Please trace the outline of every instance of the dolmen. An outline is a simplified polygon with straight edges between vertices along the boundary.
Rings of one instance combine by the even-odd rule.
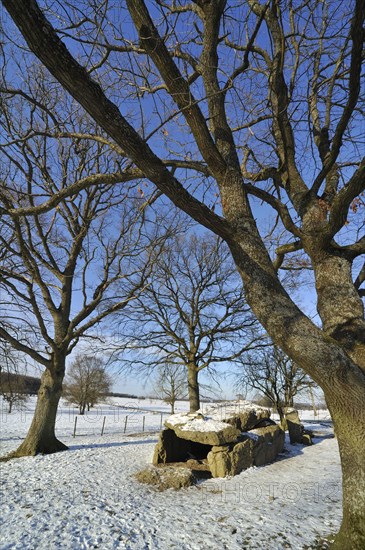
[[[194,471],[198,470],[210,472],[213,478],[233,476],[253,466],[261,466],[275,460],[278,454],[284,449],[285,433],[270,417],[271,413],[269,409],[257,406],[247,401],[239,401],[219,403],[204,410],[204,415],[201,410],[194,413],[182,413],[171,415],[165,422],[165,428],[160,434],[159,440],[155,448],[153,460],[154,466],[160,466],[172,463],[184,463]]]

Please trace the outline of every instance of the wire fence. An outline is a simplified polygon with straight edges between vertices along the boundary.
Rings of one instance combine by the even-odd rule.
[[[75,437],[82,435],[86,435],[99,433],[100,436],[111,433],[116,434],[148,433],[160,431],[164,425],[164,421],[171,413],[155,411],[157,412],[148,411],[148,414],[133,414],[120,415],[117,420],[109,415],[105,415],[100,418],[96,425],[94,422],[92,428],[82,415],[76,415],[74,418],[73,431],[72,436]]]

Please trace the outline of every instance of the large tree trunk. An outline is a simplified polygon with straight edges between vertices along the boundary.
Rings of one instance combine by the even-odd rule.
[[[190,408],[190,412],[196,412],[200,407],[200,398],[199,391],[198,376],[198,372],[195,364],[188,364],[188,391]]]
[[[341,457],[343,496],[343,516],[341,528],[335,539],[334,550],[361,550],[365,548],[365,418],[365,378],[362,387],[353,388],[351,392],[346,392],[347,398],[344,394],[340,403],[336,396],[326,395],[327,402],[333,419]]]
[[[317,245],[310,251],[312,256],[318,296],[318,310],[323,324],[324,338],[333,338],[352,361],[352,365],[346,366],[339,357],[333,361],[336,373],[329,386],[325,384],[324,393],[333,419],[341,456],[343,495],[343,519],[340,531],[336,537],[334,547],[338,550],[356,550],[365,548],[365,332],[363,303],[353,283],[352,276],[352,262],[346,258],[324,251]],[[327,361],[327,368],[330,376],[331,362]]]
[[[26,437],[20,446],[10,457],[33,456],[37,454],[49,454],[65,450],[68,447],[57,439],[55,433],[55,427],[58,405],[62,391],[62,386],[65,370],[65,356],[56,357],[54,355],[51,362],[50,368],[45,370],[41,379],[41,385],[38,394],[36,408],[32,422]]]

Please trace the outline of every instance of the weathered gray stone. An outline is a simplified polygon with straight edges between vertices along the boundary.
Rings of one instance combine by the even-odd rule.
[[[261,466],[270,462],[274,461],[278,454],[283,451],[285,440],[285,432],[277,424],[265,427],[259,428],[250,431],[247,435],[252,438],[254,443],[253,452],[253,461],[255,466]]]
[[[265,409],[250,409],[252,410],[243,411],[236,417],[226,419],[225,421],[231,423],[236,427],[242,432],[246,432],[254,428],[264,420],[269,419],[271,414],[269,410]]]
[[[228,445],[225,450],[220,451],[216,452],[210,452],[207,457],[209,467],[213,477],[215,478],[224,477],[230,475],[231,463]]]
[[[302,443],[302,439],[304,428],[300,421],[298,412],[294,409],[288,409],[285,416],[287,423],[290,441],[291,444]]]
[[[285,415],[286,420],[291,444],[296,444],[296,443],[308,445],[312,445],[312,440],[311,433],[305,430],[299,418],[298,410],[292,409],[288,409]]]
[[[239,474],[240,472],[249,468],[253,465],[253,444],[252,439],[248,438],[236,444],[233,448],[231,454],[231,475],[233,476]]]
[[[204,432],[184,430],[179,430],[179,427],[175,431],[176,435],[181,438],[200,443],[206,445],[221,445],[226,443],[233,442],[236,440],[240,433],[241,432],[232,426],[229,426],[223,430],[216,432]]]
[[[162,463],[178,462],[185,459],[186,456],[188,456],[189,446],[187,443],[176,436],[174,430],[166,429],[160,433],[158,442],[154,450],[153,463],[155,465]]]
[[[213,446],[211,450],[211,452],[215,453],[222,452],[226,451],[228,445],[224,445],[220,446]]]
[[[190,468],[169,466],[156,468],[158,467],[150,466],[135,475],[136,479],[141,483],[149,484],[155,486],[157,490],[162,491],[172,488],[176,490],[193,485],[197,481]]]
[[[253,466],[253,450],[254,444],[252,439],[248,437],[244,437],[242,441],[232,445],[213,447],[207,458],[210,469],[213,477],[220,477],[233,476],[238,474],[244,470]]]

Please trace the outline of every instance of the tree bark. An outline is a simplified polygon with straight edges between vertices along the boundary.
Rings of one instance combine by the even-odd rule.
[[[200,398],[199,391],[198,376],[198,372],[195,364],[188,364],[188,390],[190,409],[190,413],[196,412],[200,407]]]
[[[49,454],[61,451],[66,450],[67,446],[57,439],[55,433],[55,427],[58,404],[62,393],[62,383],[65,371],[65,357],[62,355],[58,357],[54,354],[52,357],[50,368],[45,370],[41,379],[41,385],[38,394],[36,408],[32,422],[26,437],[17,450],[11,453],[10,457],[33,456],[37,454]]]
[[[285,415],[285,408],[279,405],[278,407],[277,405],[277,411],[279,415],[280,420],[280,424],[283,430],[287,431],[287,423]]]
[[[357,388],[352,388],[347,395],[342,395],[340,399],[337,392],[332,395],[327,392],[326,398],[334,423],[340,451],[342,472],[343,502],[343,517],[340,532],[336,535],[333,547],[334,550],[362,550],[365,546],[365,434],[364,430],[365,422],[365,378],[363,385]]]
[[[170,401],[171,409],[171,414],[174,414],[175,412],[175,403],[177,398],[176,397],[175,384],[173,379],[171,379],[171,397]]]

